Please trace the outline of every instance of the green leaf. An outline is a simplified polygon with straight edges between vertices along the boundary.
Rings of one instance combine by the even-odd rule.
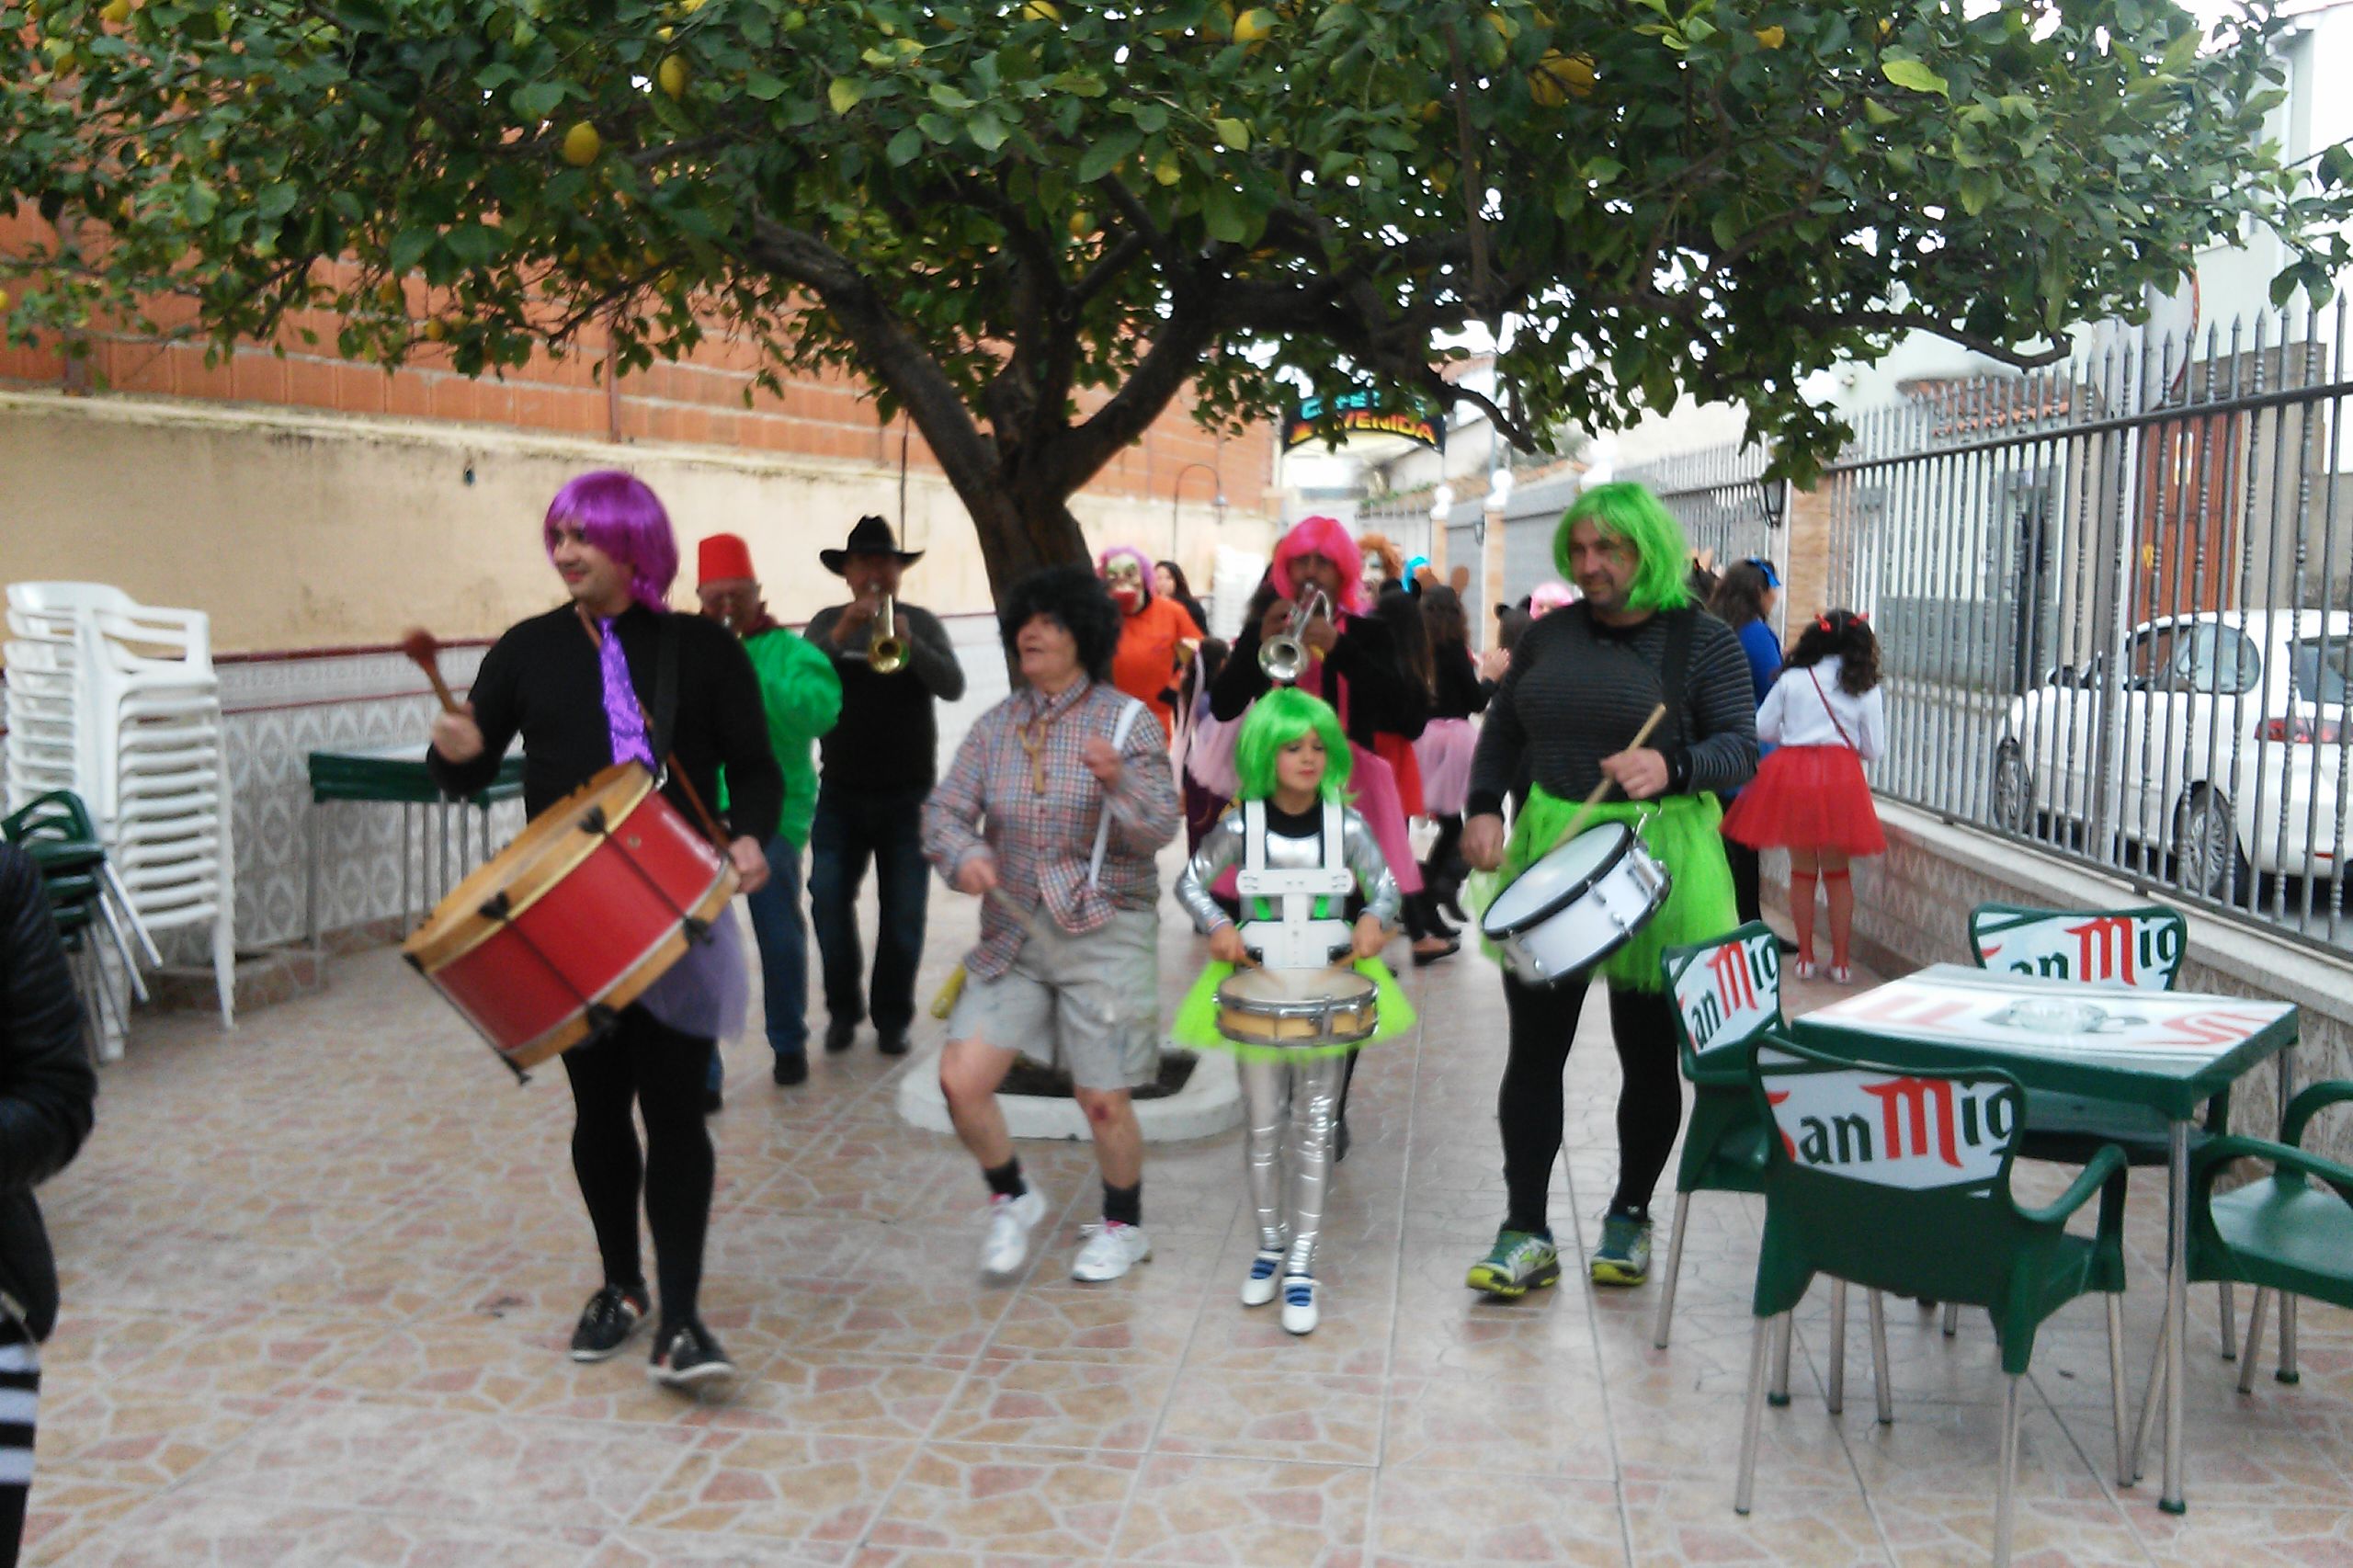
[[[1222,243],[1237,244],[1244,242],[1248,229],[1248,215],[1241,194],[1232,186],[1220,181],[1211,185],[1204,193],[1203,217],[1210,238]]]
[[[1143,103],[1135,108],[1132,117],[1135,124],[1143,133],[1156,135],[1165,131],[1168,121],[1168,114],[1165,106],[1158,103]]]
[[[1962,171],[1959,182],[1959,194],[1963,210],[1972,217],[1980,216],[2001,194],[2000,180],[1988,169],[1967,169]]]
[[[886,159],[892,167],[902,167],[911,162],[923,152],[926,139],[923,131],[915,126],[908,126],[898,131],[891,140],[886,149]]]
[[[1090,145],[1079,160],[1075,176],[1082,184],[1092,184],[1108,174],[1140,146],[1142,139],[1141,132],[1131,129],[1114,129]]]
[[[546,119],[564,99],[567,92],[566,85],[561,82],[542,81],[529,84],[516,92],[511,101],[517,118],[529,123]]]
[[[1897,122],[1904,117],[1868,97],[1863,103],[1864,117],[1871,125],[1884,127]]]
[[[994,112],[984,108],[972,116],[964,128],[973,143],[984,152],[994,152],[1003,145],[1008,134],[1006,127]]]
[[[763,102],[771,102],[784,95],[788,85],[779,78],[766,72],[755,71],[745,78],[745,90],[749,97]],[[836,113],[845,113],[858,101],[856,96],[851,97],[847,105],[841,103],[839,96],[829,91],[829,96],[834,97]],[[834,85],[839,88],[843,84],[838,81]]]
[[[851,79],[837,77],[829,82],[827,92],[828,100],[837,116],[847,116],[861,100],[864,95],[863,84]]]
[[[1948,80],[1920,61],[1905,58],[1888,58],[1881,61],[1881,74],[1890,83],[1912,91],[1940,96],[1949,96]]]
[[[953,85],[944,82],[933,84],[929,92],[930,100],[942,109],[960,113],[973,108],[975,101]]]
[[[1212,130],[1222,144],[1233,151],[1245,153],[1250,149],[1251,138],[1249,127],[1243,121],[1230,118],[1217,118],[1212,122]]]

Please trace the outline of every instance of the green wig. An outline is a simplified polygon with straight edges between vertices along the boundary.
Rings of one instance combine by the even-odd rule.
[[[1278,783],[1277,762],[1282,749],[1312,732],[1322,740],[1327,760],[1319,790],[1324,801],[1343,801],[1352,765],[1348,744],[1332,706],[1293,687],[1279,687],[1256,699],[1243,722],[1234,744],[1233,763],[1242,800],[1266,800],[1273,795]]]
[[[1689,548],[1678,521],[1646,487],[1637,483],[1622,481],[1597,485],[1584,492],[1563,516],[1553,537],[1553,559],[1563,578],[1574,581],[1569,549],[1569,537],[1578,522],[1591,519],[1604,536],[1631,544],[1639,562],[1627,599],[1631,608],[1652,613],[1677,609],[1691,602],[1687,582]]]

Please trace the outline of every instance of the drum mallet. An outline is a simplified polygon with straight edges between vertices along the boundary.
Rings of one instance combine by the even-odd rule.
[[[444,711],[454,714],[462,713],[463,710],[438,669],[438,659],[440,645],[433,634],[426,629],[415,627],[404,635],[400,650],[425,673]]]

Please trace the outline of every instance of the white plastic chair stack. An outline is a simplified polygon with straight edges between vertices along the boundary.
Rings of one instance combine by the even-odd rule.
[[[99,584],[49,582],[8,585],[6,790],[12,806],[49,789],[71,789],[85,801],[141,922],[152,932],[207,926],[223,1024],[233,1021],[234,860],[219,688],[210,653],[209,619],[199,611],[142,607],[119,589]]]

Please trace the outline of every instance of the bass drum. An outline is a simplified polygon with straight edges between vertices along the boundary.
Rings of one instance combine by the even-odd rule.
[[[1507,967],[1524,984],[1546,988],[1584,973],[1625,945],[1665,904],[1673,882],[1669,873],[1625,823],[1610,823],[1588,830],[1540,858],[1497,894],[1483,915],[1482,931],[1498,948]]]
[[[460,1011],[517,1074],[583,1041],[665,972],[726,905],[738,885],[734,869],[656,790],[645,768],[631,762],[611,767],[532,820],[516,840],[460,883],[404,946],[404,957]]]

